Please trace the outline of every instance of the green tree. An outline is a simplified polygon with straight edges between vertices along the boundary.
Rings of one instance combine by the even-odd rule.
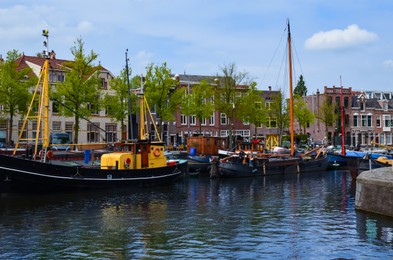
[[[234,119],[236,116],[237,109],[241,102],[241,98],[242,90],[240,86],[246,79],[248,74],[244,72],[239,72],[235,63],[230,63],[232,64],[225,65],[220,68],[223,75],[217,77],[218,81],[218,86],[215,92],[215,102],[216,110],[220,111],[221,113],[225,113],[227,117],[230,124],[233,124]],[[229,131],[229,136],[230,140],[229,144],[229,148],[232,149],[233,147],[232,133],[233,129],[231,128]]]
[[[78,38],[71,50],[74,60],[63,64],[66,69],[65,81],[57,83],[56,88],[52,94],[54,99],[65,106],[59,106],[59,113],[65,116],[74,116],[74,120],[75,124],[74,129],[74,143],[77,144],[79,135],[80,123],[80,118],[91,116],[92,111],[100,111],[99,102],[101,90],[101,83],[98,74],[100,67],[93,64],[98,55],[93,50],[88,54],[85,53],[84,47],[84,43],[81,38]]]
[[[111,90],[114,92],[112,94],[106,93],[103,102],[108,112],[108,116],[113,120],[121,123],[122,135],[126,132],[125,126],[125,122],[129,115],[128,102],[128,90],[127,73],[126,68],[119,73],[121,74],[110,81]],[[134,94],[131,94],[132,101],[136,99]],[[131,73],[129,68],[129,76]]]
[[[33,83],[34,79],[29,77],[32,75],[30,68],[25,68],[18,70],[17,58],[21,56],[17,50],[7,51],[7,57],[5,61],[0,61],[0,103],[3,107],[3,112],[8,115],[8,124],[9,122],[8,131],[8,142],[11,142],[12,138],[14,115],[26,113],[28,104],[31,98],[29,90]]]
[[[214,87],[208,84],[206,80],[202,80],[198,85],[192,87],[189,93],[185,94],[181,102],[181,112],[186,115],[191,116],[189,115],[194,115],[199,123],[199,133],[201,133],[202,124],[202,120],[211,116],[214,111],[214,100],[212,99],[214,95]],[[182,91],[183,93],[187,92]]]
[[[303,79],[303,77],[301,74],[300,76],[296,86],[294,90],[294,95],[302,96],[306,96],[307,94],[307,88]]]
[[[289,125],[289,104],[287,99],[285,99],[283,94],[281,90],[276,94],[271,95],[272,101],[270,108],[267,113],[270,118],[272,118],[276,119],[276,125],[280,132],[279,133],[279,139],[280,137],[279,143],[282,143],[282,137],[285,129],[288,129]]]
[[[304,130],[303,131],[304,135],[306,130],[307,125],[308,125],[314,122],[315,117],[313,113],[307,108],[307,103],[303,100],[302,96],[296,95],[295,94],[294,109],[294,116],[298,123],[299,123],[300,129]]]
[[[338,108],[337,107],[336,103],[333,103],[332,100],[328,100],[328,96],[325,96],[321,105],[319,108],[319,118],[325,125],[326,133],[325,135],[327,138],[328,134],[328,127],[333,125],[333,124],[337,122],[338,118],[338,114],[336,112]]]
[[[266,124],[266,120],[267,114],[265,105],[262,96],[262,92],[256,88],[256,84],[254,81],[250,86],[250,87],[245,94],[241,97],[241,101],[239,105],[239,109],[237,110],[237,114],[238,118],[244,121],[254,125],[255,129],[254,128],[255,137],[256,139],[257,127],[261,126],[262,124]]]
[[[171,70],[168,68],[166,63],[164,63],[160,66],[155,66],[154,64],[150,64],[145,68],[147,69],[144,86],[145,95],[149,105],[156,112],[158,119],[158,131],[162,136],[162,121],[173,121],[175,112],[180,104],[181,94],[180,92],[176,91],[177,81],[171,77]]]

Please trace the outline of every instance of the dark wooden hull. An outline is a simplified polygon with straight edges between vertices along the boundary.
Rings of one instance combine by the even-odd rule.
[[[329,166],[329,162],[327,154],[325,154],[320,156],[316,158],[315,157],[309,158],[303,158],[301,163],[300,166],[300,173],[309,172],[325,171],[327,170]]]
[[[296,157],[280,158],[262,158],[255,159],[250,163],[235,157],[236,158],[231,158],[225,161],[220,161],[218,164],[218,175],[225,178],[230,177],[249,177],[260,176],[277,175],[281,175],[289,173],[296,173],[301,162],[301,159]]]
[[[187,161],[179,162],[175,164],[163,167],[132,170],[102,170],[96,167],[82,166],[67,166],[54,164],[8,156],[0,155],[0,191],[52,191],[63,190],[86,189],[98,189],[128,187],[155,186],[173,183],[183,175],[187,167]]]
[[[254,159],[252,163],[244,163],[244,160],[239,160],[239,158],[233,158],[225,162],[221,161],[218,165],[219,170],[218,171],[219,176],[224,177],[250,177],[257,176],[280,175],[298,173],[323,171],[327,170],[329,163],[326,155],[323,155],[317,158],[309,158],[309,159],[298,157],[282,157],[274,158]]]
[[[189,172],[192,173],[207,173],[210,171],[211,165],[211,156],[195,156],[189,155],[187,158],[189,168]]]
[[[329,167],[329,168],[334,169],[341,168],[346,168],[347,166],[347,160],[345,155],[337,154],[330,152],[328,152],[327,157],[328,155]]]
[[[353,179],[356,179],[359,174],[364,171],[370,170],[383,167],[390,167],[391,165],[380,162],[375,159],[364,157],[353,157],[347,156],[346,159],[347,159],[348,167],[349,170]]]

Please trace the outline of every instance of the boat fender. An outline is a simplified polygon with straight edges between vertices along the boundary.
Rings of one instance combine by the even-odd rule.
[[[53,152],[54,151],[51,150],[47,151],[46,156],[47,159],[51,160],[53,157]]]
[[[161,152],[159,149],[160,148],[156,148],[153,152],[154,156],[156,156],[156,157],[160,156]]]

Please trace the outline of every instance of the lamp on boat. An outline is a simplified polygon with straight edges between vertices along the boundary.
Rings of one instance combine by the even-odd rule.
[[[48,29],[44,29],[42,32],[42,35],[46,37],[48,37],[49,33]]]

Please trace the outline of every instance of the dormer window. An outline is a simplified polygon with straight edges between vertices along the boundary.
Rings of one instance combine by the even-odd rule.
[[[360,109],[361,111],[365,111],[365,102],[361,102],[360,105]]]
[[[383,108],[386,112],[388,109],[388,105],[385,101],[383,104]]]

